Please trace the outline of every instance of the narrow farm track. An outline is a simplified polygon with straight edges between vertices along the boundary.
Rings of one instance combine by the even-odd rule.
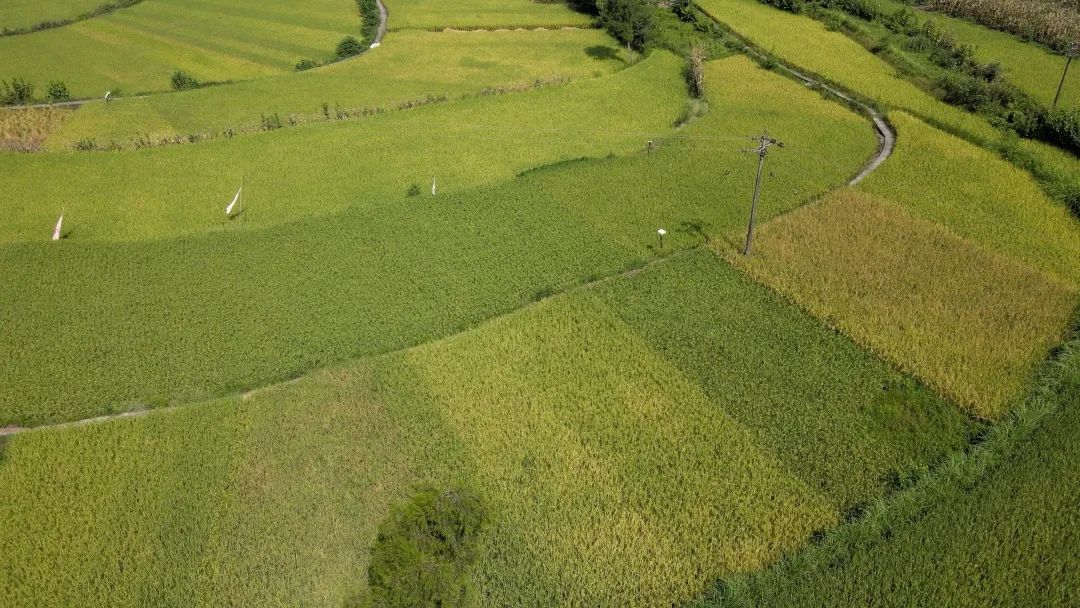
[[[879,143],[879,150],[861,170],[856,176],[849,181],[848,185],[856,185],[868,176],[890,157],[895,148],[896,134],[881,114],[872,107],[857,100],[846,93],[819,81],[799,70],[776,60],[777,68],[810,86],[815,86],[844,101],[857,107],[870,117],[877,132]],[[745,50],[748,54],[761,60],[767,60],[768,56],[748,46]]]
[[[519,307],[485,319],[474,325],[454,334],[438,337],[433,340],[410,345],[405,347],[365,356],[361,359],[368,359],[402,353],[435,342],[445,340],[472,331],[477,327],[520,312],[555,298],[593,288],[615,280],[632,277],[651,267],[682,257],[703,249],[705,245],[699,245],[661,257],[656,258],[628,270],[604,276],[585,283],[575,285],[551,294]],[[52,424],[29,427],[12,426],[0,427],[0,439],[29,432],[67,429],[103,423],[130,418],[139,418],[154,414],[161,414],[189,407],[194,407],[207,401],[199,401],[154,408],[139,409],[123,412]],[[230,395],[219,395],[212,400],[236,397],[246,400],[266,391],[292,384],[319,372],[324,368],[311,369],[299,377],[272,383]],[[346,364],[349,360],[334,364],[338,366]]]

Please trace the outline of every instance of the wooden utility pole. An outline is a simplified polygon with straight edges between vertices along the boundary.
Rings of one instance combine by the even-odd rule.
[[[1069,68],[1073,59],[1078,55],[1080,55],[1080,41],[1072,44],[1067,53],[1067,60],[1053,103],[1053,107],[1056,108],[1065,83]]]
[[[757,148],[747,151],[757,152],[759,160],[756,176],[749,222],[743,255],[747,256],[751,255],[753,236],[755,227],[756,215],[756,208],[758,203],[765,159],[769,148],[774,145],[783,148],[784,144],[773,138],[769,137],[767,130],[760,136],[751,139],[757,143]]]

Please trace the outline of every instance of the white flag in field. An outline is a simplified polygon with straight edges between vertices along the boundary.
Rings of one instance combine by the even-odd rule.
[[[234,208],[240,200],[242,190],[242,186],[236,194],[225,210],[225,215],[231,215]]]
[[[436,179],[437,178],[433,177],[432,184],[432,195],[435,196],[436,194]]]
[[[61,239],[61,235],[63,219],[63,214],[61,214],[55,227],[52,237],[52,241],[57,241]]]

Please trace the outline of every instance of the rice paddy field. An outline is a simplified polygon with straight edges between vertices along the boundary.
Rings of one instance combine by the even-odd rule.
[[[616,44],[599,30],[497,32],[447,32],[401,31],[361,59],[336,63],[319,69],[244,82],[231,86],[207,88],[167,95],[120,99],[109,103],[99,102],[87,104],[48,139],[50,149],[67,150],[82,140],[93,139],[104,147],[115,141],[123,145],[142,138],[157,141],[179,135],[186,141],[188,135],[214,134],[219,138],[226,129],[260,128],[263,116],[276,115],[284,122],[325,120],[324,103],[328,112],[366,110],[395,110],[403,105],[534,86],[537,82],[557,84],[606,75],[625,66]]]
[[[292,71],[299,60],[306,58],[321,61],[332,59],[338,42],[347,35],[359,36],[361,19],[355,2],[348,0],[318,0],[301,5],[283,0],[202,0],[196,3],[183,0],[154,0],[64,27],[0,39],[0,79],[22,78],[34,84],[41,95],[50,81],[64,81],[73,97],[101,98],[107,91],[126,94],[168,91],[173,73],[179,68],[201,82],[241,81]]]
[[[390,27],[395,30],[402,29],[440,30],[447,29],[482,29],[592,27],[593,17],[571,9],[561,2],[538,2],[531,0],[464,0],[452,3],[441,0],[400,0],[392,4],[393,16]]]
[[[363,593],[364,546],[381,514],[415,479],[465,479],[477,486],[498,513],[482,540],[486,557],[475,570],[480,605],[654,605],[694,597],[712,576],[759,567],[836,519],[846,502],[882,492],[876,476],[895,467],[918,466],[965,439],[966,421],[953,408],[702,251],[695,251],[629,277],[539,303],[446,340],[322,372],[303,381],[142,419],[18,436],[6,448],[2,488],[5,519],[3,571],[18,583],[12,606],[79,601],[120,606],[152,603],[263,604],[337,604]],[[770,412],[798,425],[832,420],[839,430],[818,437],[832,445],[831,466],[857,471],[863,485],[834,494],[823,481],[837,473],[787,466],[770,447],[782,440],[756,432]],[[746,339],[755,346],[699,359],[708,342],[655,338],[672,329],[691,332],[697,322],[705,322],[715,343]],[[767,398],[756,383],[714,393],[726,378],[759,366],[769,360]],[[817,405],[787,409],[805,389],[821,396]],[[82,482],[87,479],[109,479],[109,488]],[[75,514],[54,507],[79,504]]]
[[[61,21],[76,18],[80,15],[93,10],[106,3],[107,0],[6,0],[0,8],[0,31],[6,30],[20,30],[32,27],[40,23]]]
[[[361,9],[353,0],[309,4],[150,1],[37,33],[0,36],[0,79],[65,80],[76,98],[121,87],[114,101],[0,110],[0,604],[11,606],[449,607],[1074,605],[1080,593],[1080,479],[1074,471],[1080,360],[1080,159],[1064,149],[1024,140],[941,100],[927,82],[909,78],[839,28],[751,0],[701,0],[689,14],[661,4],[601,4],[599,17],[562,2],[388,0],[387,38],[358,57],[296,72],[298,59],[328,60],[344,35],[360,35]],[[981,43],[979,58],[1006,54],[1005,73],[1026,88],[1044,79],[1054,56],[1036,44],[940,15],[927,15]],[[0,7],[0,19],[41,19],[88,10],[72,0]],[[220,85],[165,94],[175,68]],[[751,200],[755,199],[753,253],[743,255]],[[845,89],[857,102],[830,95],[820,83]],[[765,131],[775,140],[764,158],[756,150]],[[819,82],[790,77],[777,61]]]

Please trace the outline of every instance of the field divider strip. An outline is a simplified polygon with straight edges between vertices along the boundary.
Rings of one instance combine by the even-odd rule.
[[[295,377],[255,387],[239,392],[208,397],[200,400],[159,407],[145,407],[117,413],[30,427],[10,426],[0,427],[0,439],[30,432],[76,428],[130,418],[140,418],[154,414],[165,413],[196,406],[212,401],[238,397],[242,400],[247,400],[263,392],[295,383],[326,369],[340,367],[351,362],[400,354],[425,345],[448,339],[474,330],[478,327],[544,303],[552,299],[584,291],[621,278],[631,278],[651,267],[689,255],[706,247],[704,243],[673,252],[668,255],[651,259],[634,267],[570,286],[562,290],[484,319],[459,331],[394,349],[344,359],[322,367],[312,368]]]

